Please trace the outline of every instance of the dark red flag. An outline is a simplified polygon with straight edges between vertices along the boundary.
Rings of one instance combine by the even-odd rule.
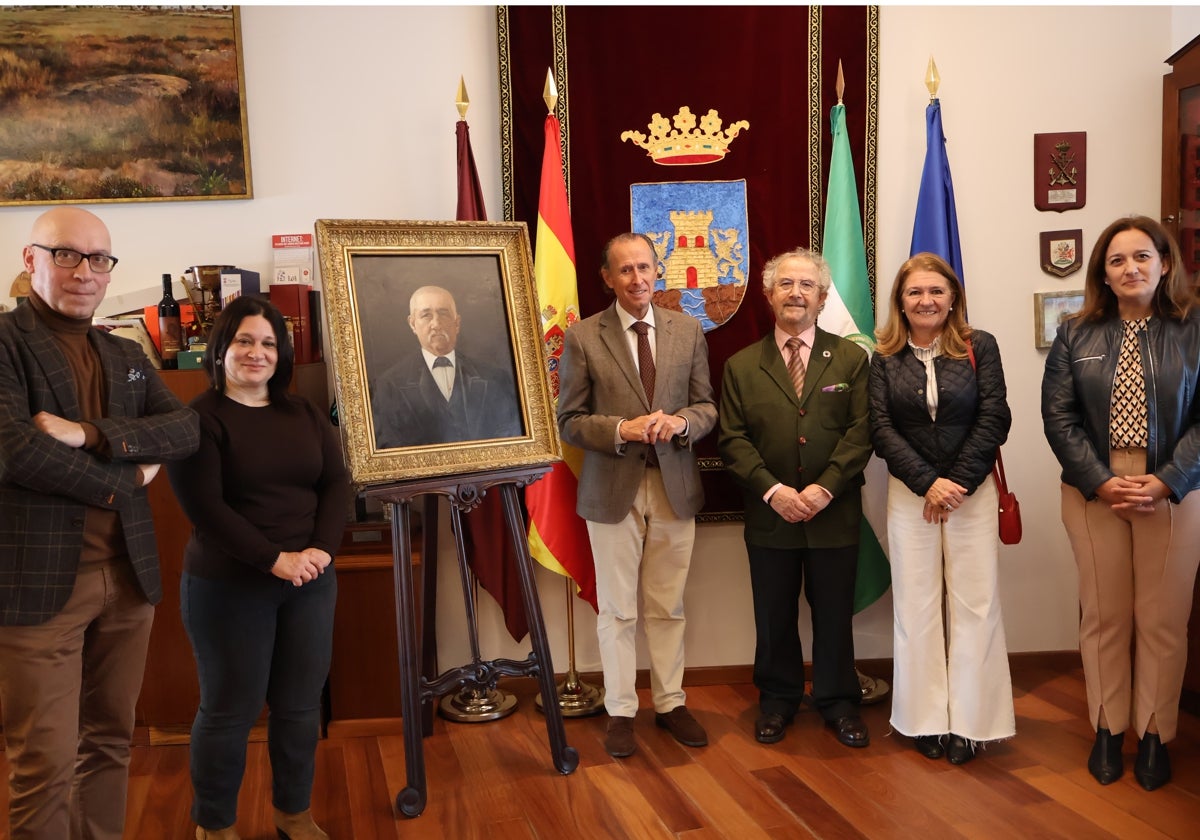
[[[521,593],[511,536],[505,525],[502,500],[497,488],[486,493],[479,506],[463,517],[464,537],[471,566],[480,584],[498,603],[504,616],[506,628],[515,641],[520,641],[528,632],[528,624]],[[457,188],[458,198],[456,219],[460,221],[486,221],[486,210],[470,141],[466,119],[457,121]]]

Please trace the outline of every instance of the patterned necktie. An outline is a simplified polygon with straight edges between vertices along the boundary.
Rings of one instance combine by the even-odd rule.
[[[655,366],[648,337],[650,325],[642,321],[636,321],[631,327],[637,334],[638,364],[641,381],[648,401],[652,406],[655,383]]]
[[[787,363],[787,369],[793,383],[798,398],[802,398],[805,375],[805,367],[801,355],[801,348],[803,344],[799,337],[790,337],[785,346],[789,352]]]

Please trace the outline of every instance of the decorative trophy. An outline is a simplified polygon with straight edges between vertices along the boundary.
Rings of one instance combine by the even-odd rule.
[[[189,267],[185,271],[186,277],[183,284],[194,311],[202,342],[207,340],[208,336],[221,307],[221,273],[229,267],[220,265],[202,265]]]

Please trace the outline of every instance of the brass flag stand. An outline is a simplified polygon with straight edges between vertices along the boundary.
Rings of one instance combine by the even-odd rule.
[[[574,603],[575,597],[573,580],[568,576],[564,577],[567,602],[566,606],[568,645],[568,668],[563,681],[556,686],[557,701],[563,717],[583,717],[596,714],[603,710],[604,688],[598,688],[580,680],[575,664]],[[540,692],[535,699],[537,709],[544,712],[542,695]]]

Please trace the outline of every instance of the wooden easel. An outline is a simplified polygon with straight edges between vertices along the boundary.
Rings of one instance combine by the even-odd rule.
[[[427,792],[423,747],[424,720],[433,720],[429,712],[438,697],[461,685],[493,689],[500,676],[537,676],[543,696],[555,697],[555,677],[516,489],[536,481],[552,468],[548,465],[536,465],[397,482],[369,489],[363,494],[389,504],[392,512],[393,564],[407,786],[396,797],[396,809],[408,818],[421,814],[426,804]],[[410,529],[411,507],[415,498],[428,495],[449,497],[454,525],[460,527],[459,516],[478,505],[487,491],[496,487],[502,496],[507,529],[514,545],[518,573],[533,649],[525,661],[504,659],[481,660],[474,620],[470,622],[472,662],[431,677],[420,674],[413,593]],[[563,774],[573,773],[578,764],[578,752],[567,744],[559,704],[547,703],[544,709],[553,765]],[[461,579],[467,580],[468,566],[462,536],[456,537],[456,552]],[[423,557],[422,576],[436,575],[436,553]],[[474,609],[468,594],[467,609]]]

